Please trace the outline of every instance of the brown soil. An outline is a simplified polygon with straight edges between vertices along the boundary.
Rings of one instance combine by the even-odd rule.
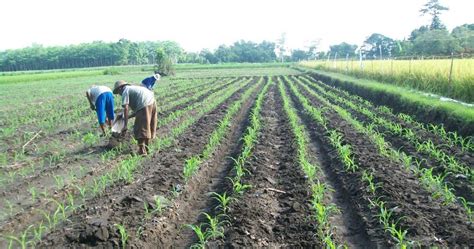
[[[309,186],[296,160],[296,150],[292,145],[295,141],[282,108],[282,101],[274,84],[270,89],[264,101],[262,112],[262,131],[252,157],[247,168],[251,173],[244,182],[253,187],[231,205],[229,214],[231,225],[225,228],[225,240],[218,243],[222,247],[295,247],[300,248],[321,247],[315,236],[315,223],[311,220],[310,199],[310,191]]]
[[[404,152],[420,161],[423,161],[423,165],[428,168],[434,168],[434,174],[445,174],[446,172],[450,172],[445,163],[436,159],[425,153],[418,152],[413,144],[402,137],[394,134],[384,127],[379,126],[375,126],[376,130],[382,133],[387,142],[389,142],[395,150]],[[472,202],[474,201],[474,187],[469,179],[465,176],[451,172],[445,179],[448,184],[454,188],[456,195],[466,198],[467,201]],[[371,111],[385,118],[415,131],[417,137],[421,141],[433,141],[433,143],[438,145],[443,143],[442,139],[433,134],[408,124],[402,120],[388,114],[382,115],[373,108],[370,108]],[[443,151],[448,155],[454,156],[459,162],[467,166],[474,165],[474,156],[467,152],[463,152],[458,146],[438,146],[439,149]],[[371,120],[363,114],[351,108],[347,105],[336,102],[335,100],[326,96],[327,99],[332,103],[340,106],[347,110],[349,110],[355,118],[365,124],[371,123]],[[342,97],[342,94],[334,89],[327,87],[325,90],[332,91]],[[316,88],[309,86],[314,90],[320,94],[323,94]],[[324,86],[324,84],[320,84],[319,85]]]
[[[408,238],[418,241],[423,245],[454,246],[465,246],[474,244],[474,233],[465,213],[461,208],[454,206],[444,206],[439,201],[432,198],[430,193],[423,188],[416,177],[409,173],[400,165],[379,154],[374,144],[362,134],[356,131],[352,126],[342,119],[333,110],[329,110],[325,113],[331,129],[336,129],[343,133],[345,142],[351,145],[356,161],[360,168],[357,173],[341,173],[342,180],[350,191],[352,196],[355,197],[353,201],[362,207],[368,207],[368,198],[374,198],[365,191],[365,187],[361,180],[361,171],[365,169],[373,173],[375,182],[379,182],[383,185],[377,192],[378,196],[383,196],[386,206],[394,212],[394,218],[400,219],[399,226],[408,229]],[[366,215],[368,223],[367,227],[376,227],[376,210],[371,210],[360,216]],[[320,102],[300,88],[303,94],[307,96],[315,106],[322,107]],[[382,237],[384,232],[380,228],[379,233]]]
[[[73,245],[79,246],[83,245],[107,247],[119,245],[120,237],[114,224],[124,224],[127,228],[127,232],[132,236],[130,240],[137,240],[142,239],[146,241],[146,238],[137,236],[137,230],[145,225],[145,218],[144,202],[153,203],[154,196],[162,196],[169,200],[173,197],[172,189],[177,189],[179,193],[183,191],[184,181],[181,173],[186,159],[200,152],[207,142],[207,138],[217,126],[219,121],[225,114],[227,108],[230,104],[239,98],[247,86],[237,92],[215,109],[201,118],[174,142],[174,146],[159,152],[143,165],[141,169],[134,178],[134,182],[128,185],[121,183],[107,190],[100,196],[87,201],[87,207],[68,218],[71,222],[63,227],[47,235],[40,247],[65,247]]]

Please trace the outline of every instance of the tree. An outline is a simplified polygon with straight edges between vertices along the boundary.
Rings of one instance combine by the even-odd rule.
[[[451,34],[458,42],[459,44],[459,51],[457,52],[466,53],[474,53],[474,24],[465,24],[454,28]]]
[[[317,58],[318,56],[317,48],[319,47],[320,43],[321,40],[319,39],[317,40],[315,40],[311,41],[307,48],[308,48],[308,54],[309,58],[307,59],[311,59],[313,60]]]
[[[118,58],[117,64],[120,65],[126,65],[128,64],[129,50],[131,42],[129,40],[125,39],[121,39],[113,46],[114,50],[114,51],[119,59]]]
[[[298,61],[307,60],[309,59],[311,54],[309,53],[311,52],[299,49],[294,49],[296,50],[292,50],[291,56],[291,60],[294,61]]]
[[[429,27],[430,26],[422,26],[412,31],[409,38],[408,39],[409,41],[413,41],[420,35],[430,30]]]
[[[220,45],[217,49],[214,54],[217,58],[219,62],[232,62],[236,60],[237,56],[231,48],[225,45]]]
[[[330,51],[331,55],[335,55],[337,53],[339,57],[344,57],[347,55],[349,55],[349,57],[354,57],[355,55],[355,50],[357,49],[357,45],[352,45],[345,42],[342,42],[342,43],[335,45],[330,46]]]
[[[157,48],[156,50],[155,61],[156,59],[155,71],[159,71],[159,73],[165,76],[172,75],[176,74],[175,73],[172,60],[164,50],[163,48]]]
[[[209,50],[208,49],[204,49],[200,52],[200,56],[204,58],[207,63],[215,64],[219,62],[218,58]]]
[[[454,52],[459,50],[459,45],[458,41],[451,36],[447,30],[430,30],[418,36],[413,42],[412,53],[422,55],[448,55]]]
[[[282,63],[284,61],[284,57],[286,50],[286,33],[282,33],[280,38],[277,40],[276,47],[277,53]]]
[[[439,17],[442,11],[446,11],[450,9],[449,8],[441,5],[438,0],[429,0],[420,11],[423,15],[424,15],[428,14],[432,16],[432,21],[430,27],[431,31],[432,30],[446,29],[446,26],[441,22],[440,17]]]
[[[382,56],[383,56],[387,57],[392,55],[392,50],[396,49],[396,44],[394,40],[388,37],[381,34],[375,33],[371,35],[364,41],[363,51],[366,56],[375,58],[380,56],[380,50],[382,50]]]

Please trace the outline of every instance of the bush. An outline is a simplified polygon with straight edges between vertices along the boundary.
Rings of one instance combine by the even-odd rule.
[[[118,75],[121,73],[117,70],[119,69],[112,68],[108,68],[104,70],[103,73],[105,75]]]

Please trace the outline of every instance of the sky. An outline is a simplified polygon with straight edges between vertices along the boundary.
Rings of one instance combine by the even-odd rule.
[[[286,32],[287,46],[294,49],[307,47],[312,41],[320,40],[319,50],[326,50],[331,45],[343,42],[359,45],[372,33],[380,33],[395,39],[407,38],[413,29],[430,23],[430,16],[420,16],[419,9],[429,0],[293,0],[289,1],[251,0],[196,0],[132,0],[3,0],[0,3],[0,50],[20,48],[36,44],[48,46],[76,44],[100,40],[108,42],[115,42],[122,38],[134,41],[161,40],[172,40],[177,42],[187,51],[197,52],[204,48],[214,49],[223,44],[229,45],[240,39],[258,42],[265,40],[274,42]],[[474,0],[439,0],[451,9],[440,17],[449,30],[466,23],[474,23]]]

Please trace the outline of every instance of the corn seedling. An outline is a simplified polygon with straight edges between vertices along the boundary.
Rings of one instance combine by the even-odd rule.
[[[27,238],[29,231],[33,226],[31,224],[26,230],[21,233],[20,237],[16,237],[12,235],[5,236],[9,241],[10,239],[10,244],[9,248],[11,246],[13,241],[17,242],[19,244],[20,248],[25,249],[27,248],[28,244],[30,244],[30,243],[27,239]]]
[[[63,188],[64,186],[64,179],[63,177],[58,175],[54,175],[53,177],[55,181],[56,185],[56,187],[58,190]]]
[[[198,238],[198,243],[192,245],[191,248],[205,248],[205,246],[207,242],[209,236],[208,232],[203,230],[202,225],[197,225],[187,224],[186,226],[193,230],[196,235]]]
[[[208,235],[208,239],[215,239],[219,238],[224,237],[224,230],[222,226],[224,222],[223,221],[219,221],[219,216],[217,216],[213,217],[206,213],[203,214],[205,215],[207,220],[207,224],[208,228],[207,227],[206,232]]]
[[[126,229],[123,225],[119,224],[114,224],[115,227],[117,227],[121,238],[121,247],[124,249],[126,248],[127,243],[129,236],[127,233]]]
[[[243,194],[247,189],[251,188],[251,185],[243,184],[237,179],[227,178],[231,181],[233,188],[234,193],[241,194]]]
[[[471,208],[474,204],[473,202],[468,202],[465,198],[461,197],[458,197],[458,198],[466,211],[467,215],[468,215],[468,219],[472,222],[473,222],[474,214],[472,209]]]
[[[37,196],[37,190],[34,186],[30,188],[29,189],[28,191],[30,192],[32,201],[34,202],[36,200]]]
[[[220,193],[212,192],[213,198],[219,202],[219,207],[224,214],[227,212],[229,207],[228,207],[232,199],[232,197],[226,195],[228,194],[225,191],[222,195],[218,194]]]
[[[195,156],[188,159],[186,160],[184,169],[183,171],[184,177],[186,181],[196,172],[198,168],[200,163],[201,163],[201,158],[200,160],[199,156]]]
[[[162,198],[160,196],[156,196],[154,199],[155,205],[155,207],[153,211],[151,212],[154,213],[158,213],[160,215],[162,213],[163,207],[163,203],[164,205]]]

